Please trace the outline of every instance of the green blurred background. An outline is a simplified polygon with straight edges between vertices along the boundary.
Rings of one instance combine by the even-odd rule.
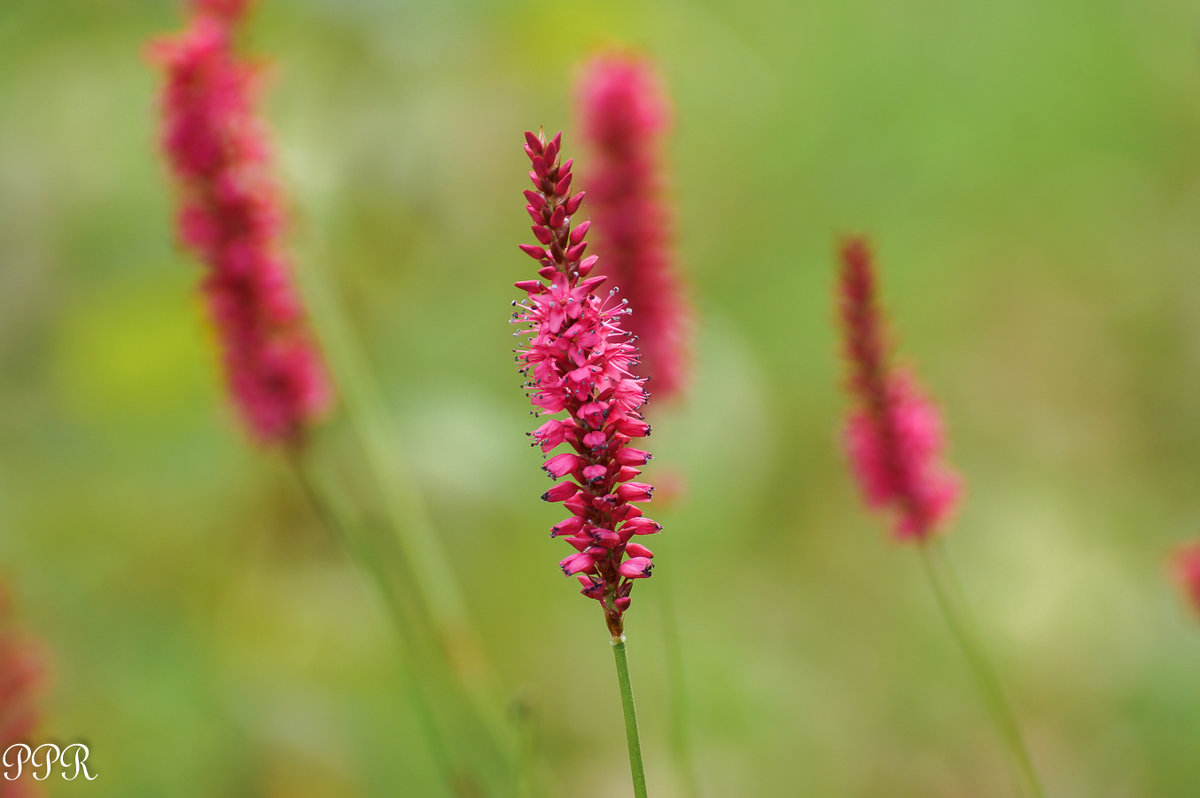
[[[511,282],[530,276],[521,131],[564,128],[567,153],[579,153],[569,95],[576,64],[600,44],[640,45],[661,63],[676,115],[668,158],[680,257],[695,305],[694,383],[684,403],[655,408],[650,479],[684,484],[683,496],[662,510],[656,578],[639,585],[627,624],[652,795],[672,796],[662,591],[673,593],[686,669],[684,686],[703,796],[1011,796],[1003,755],[911,551],[888,540],[884,520],[863,512],[835,442],[842,408],[831,298],[835,235],[867,231],[878,245],[885,295],[905,351],[942,404],[968,497],[947,543],[1054,798],[1183,798],[1200,794],[1200,628],[1163,575],[1170,546],[1200,534],[1200,254],[1200,10],[1178,0],[954,2],[398,2],[379,0],[263,0],[245,44],[274,63],[266,107],[294,217],[290,248],[304,268],[322,270],[376,368],[397,433],[387,448],[411,463],[506,690],[529,706],[545,794],[602,798],[629,790],[619,706],[602,616],[554,567],[567,548],[545,536],[559,514],[536,499],[547,483],[523,433],[531,424],[509,350]],[[54,660],[42,727],[45,737],[90,742],[97,781],[53,784],[51,796],[433,796],[435,775],[394,677],[395,648],[377,595],[316,520],[279,456],[248,446],[225,401],[196,287],[199,267],[173,244],[170,189],[155,149],[157,76],[140,55],[146,38],[181,27],[176,3],[126,0],[6,0],[0,8],[0,565],[28,628],[44,640]],[[344,415],[335,416],[314,442],[332,469],[357,469]]]

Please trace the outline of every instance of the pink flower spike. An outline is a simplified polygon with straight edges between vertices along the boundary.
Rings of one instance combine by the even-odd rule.
[[[871,255],[865,240],[856,238],[846,241],[841,250],[840,293],[844,340],[843,351],[850,368],[847,385],[855,404],[848,414],[844,435],[846,452],[867,504],[872,508],[893,507],[896,516],[894,534],[899,539],[926,540],[952,511],[961,492],[961,480],[941,461],[943,444],[940,417],[934,405],[918,390],[914,379],[907,371],[895,369],[888,361],[888,349],[877,303]]]
[[[5,752],[12,745],[19,742],[30,742],[38,721],[37,705],[45,682],[45,658],[35,641],[26,638],[10,619],[10,606],[7,594],[0,585],[0,752]],[[29,771],[18,781],[17,770],[6,771],[8,780],[0,779],[0,796],[16,798],[33,798],[33,774]]]
[[[551,457],[543,466],[555,478],[569,477],[542,496],[560,502],[573,516],[552,528],[551,537],[562,537],[577,551],[559,562],[563,572],[579,576],[583,594],[600,602],[613,639],[619,638],[633,580],[649,576],[648,549],[627,542],[633,534],[651,534],[661,528],[629,502],[649,500],[651,485],[632,481],[650,455],[629,445],[650,432],[639,411],[647,399],[642,379],[632,375],[640,355],[622,326],[625,315],[624,304],[609,293],[595,294],[604,277],[586,278],[595,256],[583,258],[587,222],[571,227],[571,218],[584,195],[566,196],[571,182],[570,161],[560,163],[560,136],[547,145],[544,138],[526,134],[526,153],[535,167],[531,178],[536,190],[527,207],[534,210],[533,234],[544,243],[545,265],[537,271],[545,282],[523,281],[517,284],[530,297],[517,305],[516,321],[525,325],[529,341],[516,352],[536,414],[566,412],[566,419],[550,419],[530,435],[547,452],[564,443],[571,449]]]
[[[290,276],[281,241],[284,211],[270,172],[270,154],[263,126],[255,113],[256,67],[236,56],[232,45],[247,4],[246,0],[193,0],[190,24],[181,34],[150,43],[149,55],[165,72],[162,100],[161,145],[179,188],[178,237],[207,267],[202,287],[222,351],[226,381],[233,400],[252,436],[264,444],[298,444],[309,426],[328,410],[333,393]]]
[[[629,54],[611,52],[598,55],[585,64],[576,88],[580,127],[593,155],[587,177],[593,218],[598,230],[596,250],[603,260],[602,271],[618,286],[633,312],[624,324],[636,337],[644,358],[642,369],[658,399],[666,398],[680,391],[686,372],[687,306],[674,267],[670,244],[671,213],[663,196],[661,141],[670,121],[662,85],[648,59]]]
[[[191,4],[196,13],[209,13],[219,17],[233,20],[241,15],[249,5],[249,0],[192,0]]]
[[[1173,553],[1170,562],[1171,574],[1190,605],[1195,612],[1200,613],[1200,541],[1178,547]]]

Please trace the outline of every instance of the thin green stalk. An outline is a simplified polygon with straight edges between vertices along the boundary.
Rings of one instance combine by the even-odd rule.
[[[923,565],[939,605],[954,637],[962,650],[978,685],[993,721],[1007,749],[1015,778],[1022,794],[1037,798],[1043,798],[1044,792],[1029,754],[1018,722],[988,657],[978,639],[965,600],[950,563],[938,540],[923,542],[919,547]]]
[[[647,793],[642,755],[634,702],[624,635],[612,638],[612,644],[618,677],[624,716],[630,763],[635,798],[647,798]]]
[[[453,764],[427,693],[413,666],[417,648],[407,613],[389,583],[378,562],[367,550],[357,536],[349,533],[341,512],[336,511],[309,471],[304,454],[294,449],[289,449],[288,459],[299,484],[315,513],[322,522],[373,580],[394,622],[393,626],[402,650],[398,659],[400,666],[400,679],[417,721],[428,744],[437,769],[441,774],[449,795],[474,795],[473,780]]]
[[[362,355],[332,298],[331,289],[317,269],[310,269],[305,276],[315,285],[307,297],[321,340],[336,373],[340,396],[384,503],[384,509],[411,565],[409,569],[425,608],[438,626],[459,631],[469,626],[465,602],[447,558],[439,546],[428,511],[414,485],[414,479],[405,466],[389,449],[396,439],[386,414],[383,401]]]
[[[319,269],[309,266],[301,275],[310,288],[305,294],[313,320],[336,377],[342,402],[382,501],[383,508],[400,549],[398,561],[390,547],[382,553],[390,558],[389,571],[408,576],[399,589],[415,590],[414,602],[419,609],[420,621],[435,640],[465,690],[466,697],[500,755],[511,766],[515,754],[501,708],[495,697],[503,694],[480,645],[455,574],[437,536],[429,512],[404,461],[389,449],[397,441],[380,393],[361,352],[336,305],[335,294]]]

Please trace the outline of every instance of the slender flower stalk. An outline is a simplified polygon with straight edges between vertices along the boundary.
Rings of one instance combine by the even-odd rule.
[[[623,324],[634,335],[644,360],[638,372],[648,378],[652,393],[658,401],[677,395],[686,378],[688,315],[680,281],[675,271],[670,243],[671,212],[665,199],[661,149],[670,116],[664,90],[649,60],[635,55],[612,52],[597,55],[584,66],[577,88],[577,105],[583,139],[591,146],[591,164],[586,173],[591,214],[597,229],[596,252],[601,258],[597,273],[611,277],[611,284],[620,286],[633,314]]]
[[[374,483],[380,507],[393,535],[389,537],[362,524],[348,525],[364,539],[357,543],[380,557],[392,588],[403,597],[407,613],[406,626],[422,629],[418,637],[431,639],[436,650],[432,655],[446,664],[433,668],[432,677],[446,667],[453,673],[474,715],[490,737],[494,749],[509,766],[514,753],[503,713],[503,692],[477,635],[462,589],[424,498],[414,484],[413,476],[404,456],[388,443],[398,437],[359,341],[351,332],[336,299],[336,287],[316,264],[326,260],[318,255],[301,262],[308,267],[301,270],[311,304],[312,317],[328,356],[344,409]],[[482,761],[480,747],[472,755]],[[402,637],[412,630],[398,630]],[[427,670],[421,678],[432,678]]]
[[[936,535],[959,499],[962,482],[942,460],[943,438],[939,414],[908,371],[893,367],[876,293],[876,281],[869,247],[862,238],[851,238],[841,248],[840,295],[845,354],[849,367],[848,389],[855,402],[847,418],[844,440],[851,466],[870,508],[890,508],[894,515],[893,533],[898,540],[916,542],[933,593],[955,639],[961,648],[1011,760],[1015,780],[1023,794],[1040,797],[1044,794],[1013,712],[975,630],[964,597]]]
[[[321,359],[307,327],[304,310],[293,285],[280,239],[284,216],[280,198],[270,174],[271,159],[264,129],[254,110],[258,78],[256,66],[237,57],[232,43],[248,5],[247,0],[192,0],[190,21],[183,33],[151,43],[150,56],[166,72],[162,98],[162,147],[178,186],[179,204],[177,224],[180,241],[207,266],[202,288],[219,339],[227,384],[244,423],[253,437],[264,444],[295,443],[330,404],[331,391]]]
[[[625,644],[623,615],[630,605],[633,582],[651,575],[653,552],[632,538],[659,532],[661,526],[644,515],[637,504],[651,500],[652,485],[634,480],[651,456],[631,443],[651,432],[639,411],[647,399],[642,380],[632,374],[638,355],[621,323],[628,310],[613,290],[603,297],[595,292],[605,277],[589,276],[598,258],[584,255],[589,221],[571,227],[585,195],[581,192],[571,195],[572,161],[560,162],[561,133],[548,143],[543,135],[526,134],[525,152],[531,161],[534,190],[525,192],[537,244],[522,245],[521,249],[537,261],[540,280],[525,280],[515,284],[529,295],[514,314],[513,322],[528,326],[516,334],[532,336],[528,342],[515,350],[537,415],[567,414],[547,421],[530,434],[534,444],[547,454],[565,443],[569,450],[551,456],[542,466],[553,479],[563,479],[543,495],[543,500],[564,503],[571,515],[551,528],[551,537],[563,537],[575,551],[558,563],[565,574],[577,577],[584,596],[599,601],[614,645],[636,796],[646,795]]]
[[[427,745],[435,768],[441,776],[446,795],[475,796],[479,790],[473,768],[481,757],[455,757],[438,722],[439,714],[431,694],[437,692],[430,676],[440,670],[429,662],[429,649],[420,638],[410,597],[398,590],[390,572],[384,568],[377,550],[369,545],[369,537],[355,530],[352,534],[349,514],[323,486],[305,452],[290,448],[288,458],[299,485],[319,520],[340,542],[372,580],[393,620],[398,642],[403,650],[398,658],[400,682]]]
[[[635,798],[646,798],[647,794],[639,732],[637,722],[625,640],[623,635],[618,639],[613,639],[612,644],[618,676],[620,692],[624,714],[628,747]]]
[[[1173,553],[1170,562],[1171,575],[1191,607],[1200,614],[1200,541],[1178,547]]]
[[[43,659],[34,643],[22,635],[11,619],[10,603],[7,595],[0,587],[0,755],[13,744],[22,743],[36,747],[37,742],[30,740],[38,721],[37,703],[44,679]],[[32,770],[25,768],[22,775],[12,780],[0,777],[0,798],[31,798],[41,793],[35,787]]]

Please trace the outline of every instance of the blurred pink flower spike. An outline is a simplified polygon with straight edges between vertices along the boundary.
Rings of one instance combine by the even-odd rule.
[[[571,225],[583,199],[582,192],[570,195],[571,161],[560,163],[561,133],[551,141],[527,132],[525,151],[533,167],[529,174],[536,190],[525,192],[538,244],[520,247],[540,264],[539,279],[516,283],[529,297],[518,304],[512,321],[526,326],[516,334],[532,336],[516,351],[532,402],[541,415],[565,411],[567,417],[547,421],[530,434],[534,443],[547,453],[564,443],[572,449],[548,458],[543,467],[552,478],[574,480],[561,482],[542,495],[547,502],[562,502],[572,515],[551,528],[551,537],[563,537],[576,551],[558,563],[565,574],[577,576],[584,595],[601,603],[613,639],[621,635],[633,580],[650,576],[650,550],[630,541],[631,536],[656,532],[661,528],[632,503],[649,500],[653,488],[633,480],[650,455],[630,443],[651,433],[639,411],[647,399],[642,380],[631,372],[639,356],[622,325],[628,311],[625,300],[616,300],[614,291],[600,296],[595,292],[605,277],[589,276],[597,257],[585,257],[587,224]]]
[[[321,359],[307,329],[304,311],[294,288],[280,242],[283,208],[269,171],[270,154],[262,124],[255,115],[256,69],[233,54],[232,40],[247,3],[243,0],[194,0],[190,25],[180,34],[151,43],[150,58],[165,70],[162,106],[161,144],[179,188],[178,234],[182,243],[208,267],[202,286],[221,347],[226,379],[232,397],[250,434],[264,444],[298,443],[307,427],[328,409],[332,392]]]
[[[195,14],[208,14],[228,20],[234,21],[246,11],[250,4],[250,0],[191,0],[190,5]]]
[[[35,642],[22,636],[10,619],[10,609],[8,595],[0,585],[0,755],[11,745],[20,742],[31,744],[30,736],[35,730],[38,717],[36,706],[45,681],[44,656]],[[10,776],[0,781],[0,798],[31,798],[37,793],[33,787],[32,771],[26,771],[26,779]]]
[[[601,256],[600,273],[607,275],[628,301],[632,313],[624,325],[633,334],[644,359],[640,372],[648,378],[651,391],[659,401],[676,394],[684,385],[687,359],[688,311],[674,267],[670,247],[671,213],[663,197],[664,182],[661,164],[661,140],[670,120],[662,85],[648,60],[631,54],[605,53],[585,63],[577,88],[580,123],[583,138],[591,147],[591,163],[586,173],[591,213],[597,227],[597,251]]]
[[[1174,551],[1171,558],[1170,566],[1172,575],[1187,600],[1195,612],[1200,613],[1200,541],[1181,546]]]
[[[894,533],[898,539],[927,539],[953,510],[961,492],[961,480],[942,461],[943,438],[940,417],[934,405],[922,394],[910,372],[892,368],[876,293],[876,281],[869,247],[862,238],[851,238],[841,248],[840,295],[845,354],[849,367],[848,388],[855,402],[845,423],[844,442],[850,463],[868,505],[873,508],[892,507],[896,514]]]

